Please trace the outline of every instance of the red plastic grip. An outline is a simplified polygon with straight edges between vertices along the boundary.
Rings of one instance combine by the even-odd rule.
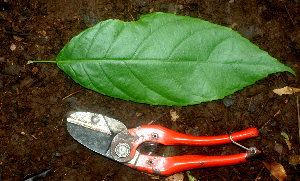
[[[135,148],[136,147],[143,142],[150,141],[160,143],[166,145],[186,145],[201,146],[205,146],[225,144],[232,143],[228,134],[224,135],[214,136],[194,136],[181,133],[177,132],[161,126],[157,125],[143,125],[142,127],[127,130],[134,136],[138,136],[139,138],[134,144]],[[256,128],[250,128],[245,130],[233,133],[231,133],[231,136],[234,141],[238,141],[258,136],[258,132]]]
[[[248,153],[243,153],[234,155],[217,156],[213,156],[193,155],[175,156],[171,157],[163,157],[144,155],[140,155],[135,165],[127,164],[129,166],[148,173],[168,176],[169,175],[178,172],[191,169],[201,168],[208,167],[225,166],[238,164],[242,163],[247,162],[246,158]]]
[[[243,163],[256,158],[262,154],[258,151],[254,153],[243,153],[234,155],[216,156],[190,155],[167,157],[153,156],[140,154],[134,164],[124,163],[129,166],[145,172],[161,175],[169,175],[180,171],[198,168],[233,165]],[[139,145],[143,142],[149,141],[154,142],[160,143],[166,145],[181,145],[204,146],[217,145],[231,143],[230,138],[228,134],[224,135],[214,136],[193,136],[180,133],[166,128],[161,126],[155,125],[145,125],[140,127],[127,130],[134,137],[139,138],[132,142],[133,148],[131,151],[131,158],[133,158],[135,151]],[[250,128],[245,130],[237,132],[231,134],[231,136],[234,141],[238,141],[258,136],[258,130],[255,128]]]

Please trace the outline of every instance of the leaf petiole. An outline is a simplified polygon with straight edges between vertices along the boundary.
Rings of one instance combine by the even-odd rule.
[[[27,64],[36,63],[57,63],[57,61],[49,61],[45,60],[37,61],[31,61],[31,60],[27,62]]]

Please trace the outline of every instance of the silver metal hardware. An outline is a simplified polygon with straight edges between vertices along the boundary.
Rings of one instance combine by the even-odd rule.
[[[153,160],[149,160],[148,163],[149,165],[153,165],[154,163],[154,161]]]
[[[259,150],[255,147],[252,147],[248,148],[238,143],[233,140],[231,135],[232,134],[228,133],[229,135],[229,137],[232,142],[233,143],[238,146],[250,152],[255,153],[257,152],[255,151]]]
[[[121,158],[125,158],[125,157],[129,156],[130,152],[130,146],[126,143],[119,143],[115,148],[115,152],[117,156]]]
[[[152,138],[156,140],[157,138],[158,140],[158,134],[157,133],[153,133],[152,136]]]

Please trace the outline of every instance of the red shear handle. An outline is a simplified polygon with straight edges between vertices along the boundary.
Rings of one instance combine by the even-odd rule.
[[[129,166],[148,173],[168,176],[169,175],[178,172],[191,169],[201,168],[208,167],[225,166],[238,164],[243,163],[256,158],[262,154],[262,152],[258,151],[255,153],[243,153],[234,155],[216,156],[189,155],[181,156],[167,157],[163,157],[144,155],[140,155],[135,165],[131,164],[126,164]]]
[[[160,143],[166,145],[185,145],[204,146],[217,145],[231,143],[230,138],[228,134],[224,135],[214,136],[196,136],[188,135],[174,131],[158,125],[144,125],[140,127],[128,130],[132,136],[138,136],[139,140],[133,144],[137,146],[141,143],[146,141],[150,141]],[[237,132],[231,134],[231,136],[234,141],[238,141],[258,136],[258,132],[256,128],[250,128],[245,130]]]

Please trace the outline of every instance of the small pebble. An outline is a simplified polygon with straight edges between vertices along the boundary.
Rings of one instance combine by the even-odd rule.
[[[231,97],[233,96],[229,96],[225,98],[224,97],[223,102],[226,107],[228,107],[232,106],[235,102],[236,100]]]
[[[15,112],[13,112],[12,114],[12,118],[13,117],[17,119],[18,117],[17,113]]]
[[[264,128],[259,131],[264,135],[265,135],[270,131],[268,129]]]
[[[15,44],[11,44],[10,49],[13,51],[17,50],[16,49],[16,45]]]
[[[256,110],[256,106],[255,105],[251,103],[249,109],[250,112],[254,112]]]
[[[56,152],[55,155],[56,157],[60,157],[62,155],[58,152]]]

